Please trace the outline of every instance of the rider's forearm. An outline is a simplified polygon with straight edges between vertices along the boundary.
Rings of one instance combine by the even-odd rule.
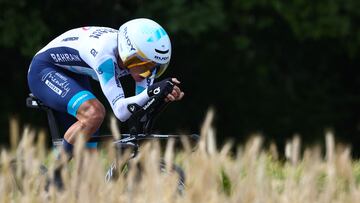
[[[131,116],[131,112],[128,110],[127,106],[130,104],[135,103],[140,106],[144,105],[149,98],[147,91],[143,91],[143,92],[135,96],[126,98],[125,97],[124,91],[119,80],[115,74],[114,60],[110,59],[106,59],[101,65],[99,65],[96,72],[103,92],[110,104],[116,117],[121,121],[125,121]]]
[[[115,115],[119,120],[123,122],[127,120],[132,114],[129,110],[128,107],[129,104],[133,104],[135,103],[140,106],[143,106],[149,99],[149,97],[147,92],[146,90],[135,96],[126,98],[119,99],[114,105],[111,105],[113,109],[113,111]]]
[[[117,102],[112,105],[114,111],[117,118],[122,121],[126,121],[132,114],[129,108],[129,104],[137,104],[138,106],[143,107],[147,101],[152,102],[147,104],[147,105],[151,105],[151,103],[154,103],[154,98],[151,101],[151,97],[156,97],[161,100],[161,99],[165,99],[167,95],[171,93],[174,87],[174,84],[171,78],[167,78],[152,85],[147,88],[139,94],[137,95],[132,97],[119,99]],[[145,106],[143,110],[146,110]]]

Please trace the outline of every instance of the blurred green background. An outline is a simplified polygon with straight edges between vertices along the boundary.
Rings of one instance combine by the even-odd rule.
[[[6,145],[9,139],[8,125],[10,116],[17,116],[24,125],[26,123],[36,127],[46,127],[46,114],[25,108],[25,101],[28,91],[26,76],[28,66],[33,55],[53,38],[69,29],[89,25],[98,25],[116,28],[128,20],[139,17],[152,18],[163,26],[171,37],[173,48],[173,54],[170,67],[163,78],[167,76],[177,76],[181,81],[186,95],[183,101],[171,105],[162,115],[157,122],[156,129],[163,132],[197,132],[208,108],[212,106],[216,111],[215,125],[219,141],[231,139],[241,144],[251,132],[262,132],[268,140],[276,141],[280,146],[295,133],[300,133],[305,143],[310,144],[323,141],[324,130],[328,128],[333,129],[339,141],[352,144],[355,156],[360,154],[360,116],[360,69],[360,0],[319,0],[315,1],[297,0],[197,0],[154,0],[150,1],[138,0],[129,1],[101,0],[46,1],[0,0],[0,51],[1,61],[0,76],[1,106],[0,125],[0,142]],[[103,96],[94,82],[99,99]],[[103,131],[107,131],[107,120]]]

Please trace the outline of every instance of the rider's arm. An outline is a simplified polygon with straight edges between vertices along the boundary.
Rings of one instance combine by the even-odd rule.
[[[125,98],[124,91],[118,78],[117,75],[121,75],[122,73],[116,64],[117,60],[116,58],[117,48],[117,37],[110,33],[108,34],[103,34],[98,38],[88,38],[88,43],[82,45],[79,52],[83,60],[93,69],[94,69],[102,90],[110,105],[116,117],[121,121],[125,121],[131,116],[131,112],[127,108],[128,105],[134,103],[140,106],[144,105],[149,99],[149,97],[146,90],[142,93],[132,97]]]
[[[96,69],[96,72],[103,92],[110,104],[116,117],[123,122],[127,120],[132,114],[128,109],[128,104],[136,104],[140,106],[144,105],[149,99],[149,97],[146,90],[136,96],[125,98],[124,91],[119,80],[116,76],[116,71],[117,67],[115,65],[114,59],[108,58],[101,63]]]

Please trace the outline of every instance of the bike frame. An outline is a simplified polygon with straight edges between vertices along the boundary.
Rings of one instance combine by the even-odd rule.
[[[181,138],[181,135],[159,134],[152,134],[151,130],[155,119],[166,106],[164,102],[164,98],[153,98],[144,105],[144,107],[134,106],[134,109],[137,109],[129,119],[128,121],[130,133],[122,134],[120,139],[116,139],[111,135],[97,136],[93,136],[87,141],[92,142],[105,142],[110,141],[114,144],[119,153],[124,149],[132,148],[133,152],[129,159],[133,158],[137,155],[139,147],[138,142],[142,140],[152,140],[177,139]],[[49,128],[53,145],[56,149],[62,146],[63,139],[60,133],[56,118],[52,109],[46,106],[38,99],[34,95],[30,94],[26,101],[27,107],[31,108],[44,110],[47,114]],[[118,159],[116,158],[111,164],[105,177],[105,181],[108,182],[116,176],[117,171]],[[58,170],[55,170],[55,177],[59,178],[58,187],[62,189],[61,177]],[[195,134],[185,136],[197,141],[199,139],[199,135]],[[184,181],[184,175],[180,175]]]
[[[172,138],[174,139],[178,139],[182,137],[182,135],[160,134],[154,134],[150,133],[154,121],[156,117],[167,105],[161,104],[159,108],[151,111],[151,115],[146,115],[147,120],[140,124],[136,123],[137,119],[141,119],[136,117],[129,121],[132,125],[130,128],[131,133],[121,134],[122,138],[117,140],[111,135],[97,136],[93,136],[87,141],[92,142],[104,142],[111,141],[115,144],[125,144],[130,142],[136,144],[142,140],[153,140],[168,139]],[[47,114],[48,123],[52,141],[53,146],[57,147],[62,145],[63,138],[60,134],[58,124],[52,109],[46,106],[38,99],[32,94],[29,94],[29,96],[26,100],[27,107],[31,108],[44,110]],[[190,138],[195,141],[199,140],[199,135],[195,134],[189,135],[183,135]],[[159,105],[159,103],[153,102],[149,105],[145,105],[143,106]],[[146,133],[140,133],[137,131],[142,131]]]

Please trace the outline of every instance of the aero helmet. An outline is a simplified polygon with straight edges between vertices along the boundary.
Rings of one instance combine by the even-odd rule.
[[[130,68],[128,64],[151,62],[157,65],[156,75],[155,76],[156,78],[163,74],[167,68],[170,61],[171,55],[171,43],[169,37],[166,32],[159,24],[152,20],[144,18],[139,18],[127,22],[120,26],[118,34],[118,49],[119,55],[121,59],[127,68]],[[150,71],[146,71],[145,76],[150,75]]]

